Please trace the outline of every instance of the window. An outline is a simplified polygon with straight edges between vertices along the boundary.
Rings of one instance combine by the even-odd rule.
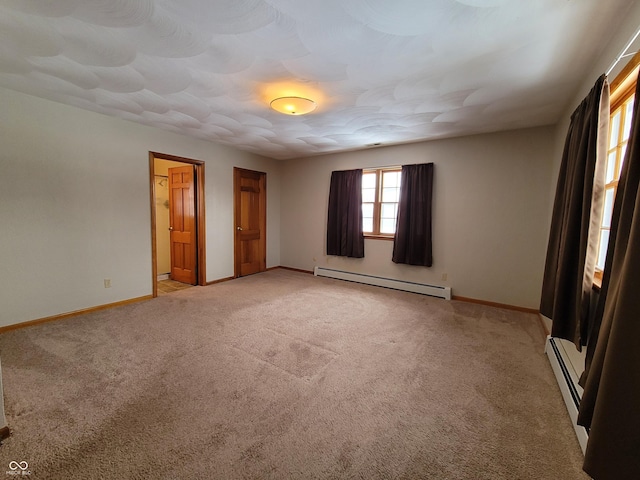
[[[611,93],[610,124],[608,150],[605,169],[605,184],[603,214],[601,223],[595,277],[597,283],[601,282],[605,264],[615,196],[630,133],[637,75],[640,62],[640,55],[635,55],[629,64],[611,84]]]
[[[366,237],[373,237],[393,239],[395,233],[401,182],[401,167],[364,170],[362,180],[362,201],[363,223],[363,232]]]

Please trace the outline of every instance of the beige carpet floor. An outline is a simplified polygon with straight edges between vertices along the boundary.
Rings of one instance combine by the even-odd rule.
[[[152,300],[1,334],[0,344],[7,415],[12,434],[0,448],[0,476],[11,462],[28,462],[31,479],[488,479],[584,480],[581,453],[548,361],[543,353],[544,336],[534,315],[355,284],[279,269],[207,287],[194,287]]]

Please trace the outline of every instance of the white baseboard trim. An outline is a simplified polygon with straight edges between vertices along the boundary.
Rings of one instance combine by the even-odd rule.
[[[584,455],[588,439],[588,434],[585,428],[577,424],[578,411],[582,393],[582,389],[578,384],[578,379],[577,375],[566,358],[563,346],[555,339],[548,335],[545,346],[545,350],[559,386],[575,431],[577,437]]]
[[[360,273],[338,270],[315,266],[313,275],[343,280],[370,285],[421,294],[442,298],[447,300],[451,300],[451,287],[446,287],[435,285],[431,285],[408,281],[400,280]]]

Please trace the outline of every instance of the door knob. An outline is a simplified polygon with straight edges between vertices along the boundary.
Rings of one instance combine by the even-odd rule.
[[[169,232],[170,231],[173,231],[173,227],[169,226],[171,227],[168,227]]]
[[[237,230],[240,231],[244,230],[243,229],[241,226],[237,226]]]

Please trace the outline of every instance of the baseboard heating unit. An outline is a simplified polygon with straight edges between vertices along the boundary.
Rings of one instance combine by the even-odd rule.
[[[577,424],[578,411],[582,393],[582,389],[578,384],[578,378],[576,373],[571,366],[569,361],[565,358],[566,354],[563,345],[555,338],[548,336],[545,348],[545,352],[548,357],[563,397],[577,437],[584,454],[588,438],[588,434],[585,428]]]
[[[325,268],[316,266],[314,269],[314,275],[376,286],[416,293],[442,298],[447,300],[451,300],[451,288],[418,283],[387,278],[364,274]]]

